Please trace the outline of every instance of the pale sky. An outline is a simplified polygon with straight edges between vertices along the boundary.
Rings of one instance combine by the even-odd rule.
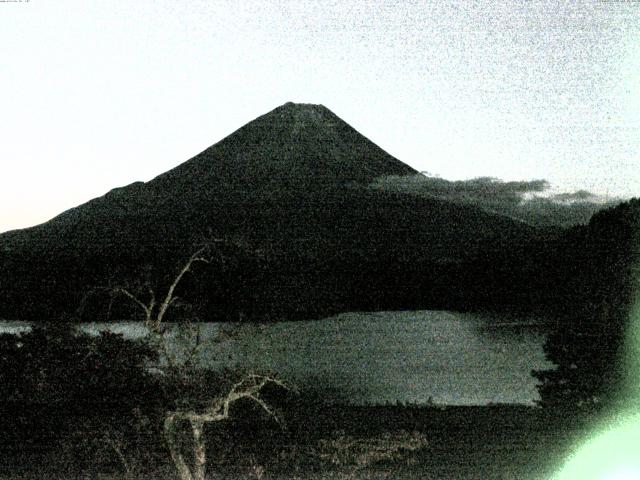
[[[640,195],[640,1],[541,2],[471,1],[305,1],[63,0],[0,2],[0,231],[38,224],[67,209],[133,181],[148,180],[190,158],[249,121],[287,101],[323,104],[387,151],[417,169],[450,179],[490,176],[506,180],[547,179],[559,190],[587,189],[596,193],[623,196]]]

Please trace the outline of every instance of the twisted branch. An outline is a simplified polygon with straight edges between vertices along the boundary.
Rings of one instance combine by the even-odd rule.
[[[260,396],[261,391],[269,384],[273,384],[289,390],[288,386],[274,376],[251,374],[233,385],[226,395],[222,397],[218,397],[212,401],[209,407],[200,412],[193,410],[181,410],[172,412],[167,415],[164,425],[165,438],[169,447],[171,456],[182,480],[199,480],[204,479],[204,472],[205,466],[204,457],[205,447],[202,432],[203,428],[206,423],[222,421],[230,418],[230,409],[232,404],[237,401],[246,398],[256,403],[272,418],[281,425],[281,420],[274,411]],[[177,441],[176,426],[181,421],[190,422],[194,443],[194,468],[189,468],[180,449]]]

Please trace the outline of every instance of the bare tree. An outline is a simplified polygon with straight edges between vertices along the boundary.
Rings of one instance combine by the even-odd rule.
[[[254,402],[271,417],[280,423],[280,420],[269,404],[260,397],[261,393],[267,385],[276,385],[286,389],[285,384],[272,375],[250,374],[233,385],[227,392],[212,397],[198,406],[188,402],[180,402],[180,408],[166,412],[163,426],[164,436],[180,480],[204,480],[207,460],[206,446],[204,436],[204,428],[208,423],[229,420],[231,407],[236,401],[245,400]],[[164,297],[159,302],[155,289],[146,284],[147,300],[143,300],[142,294],[125,287],[110,288],[112,293],[123,295],[140,307],[144,314],[144,323],[149,333],[149,338],[160,351],[167,363],[165,374],[174,378],[178,375],[186,376],[190,367],[197,364],[197,356],[205,344],[201,340],[200,329],[191,323],[184,323],[191,345],[184,352],[182,359],[178,359],[167,346],[168,340],[165,326],[167,314],[171,308],[177,305],[176,289],[185,276],[196,263],[211,263],[210,244],[196,250],[187,260],[172,281]],[[184,433],[180,426],[186,423],[189,427],[192,460],[188,461],[182,451],[180,437]],[[218,341],[215,337],[208,342]]]
[[[167,413],[164,424],[164,432],[170,451],[172,459],[178,471],[181,480],[204,480],[206,471],[206,447],[203,435],[205,425],[209,423],[223,421],[230,418],[230,409],[233,403],[244,399],[255,402],[270,416],[280,423],[280,420],[273,409],[259,396],[266,385],[273,384],[287,388],[282,382],[272,376],[267,376],[251,374],[237,383],[225,394],[215,397],[208,406],[198,411],[194,409],[179,410]],[[192,438],[192,466],[189,466],[182,453],[178,436],[180,422],[187,422],[190,427]]]
[[[147,285],[149,298],[146,303],[137,295],[133,293],[128,289],[123,287],[115,287],[111,289],[113,293],[118,293],[124,295],[135,303],[143,310],[145,317],[144,323],[151,333],[162,333],[163,322],[166,314],[170,307],[176,304],[178,298],[175,293],[177,287],[184,277],[192,268],[194,264],[199,262],[208,264],[212,261],[208,252],[210,248],[209,245],[205,245],[192,254],[183,266],[170,285],[165,296],[160,303],[157,302],[155,290],[151,286]]]

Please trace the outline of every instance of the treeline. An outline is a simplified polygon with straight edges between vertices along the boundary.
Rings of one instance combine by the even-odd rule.
[[[395,195],[352,186],[317,188],[313,191],[277,191],[267,198],[237,195],[235,201],[219,197],[219,192],[205,190],[207,198],[198,200],[158,194],[157,201],[166,203],[141,206],[104,198],[67,212],[46,224],[26,230],[3,234],[0,239],[0,317],[8,319],[66,321],[73,320],[80,304],[92,289],[136,283],[166,285],[182,263],[201,243],[215,241],[219,255],[182,289],[181,297],[198,310],[200,319],[229,321],[244,318],[265,321],[319,319],[340,311],[427,308],[460,308],[461,295],[455,282],[459,266],[529,242],[539,233],[531,227],[469,207],[404,195]],[[85,318],[101,312],[108,312],[108,298]],[[132,318],[128,311],[112,311],[112,318]]]
[[[572,229],[564,238],[550,264],[556,271],[564,273],[566,284],[557,286],[558,292],[554,299],[560,308],[556,307],[561,314],[545,345],[546,357],[558,367],[550,371],[532,372],[540,381],[541,404],[545,406],[578,408],[585,410],[615,408],[629,408],[630,392],[638,387],[638,375],[628,357],[632,353],[635,325],[639,320],[634,309],[640,295],[640,200],[635,199],[611,209],[596,213],[587,226]]]
[[[556,319],[570,318],[579,305],[625,300],[615,298],[615,291],[628,273],[625,269],[632,261],[631,245],[632,229],[625,212],[637,210],[637,200],[595,214],[589,224],[566,229],[533,230],[526,235],[519,231],[501,238],[499,230],[491,244],[472,245],[467,255],[447,260],[443,253],[449,240],[441,238],[430,245],[439,245],[437,253],[427,251],[430,244],[418,246],[415,238],[398,224],[381,238],[373,238],[365,245],[366,232],[351,232],[344,226],[346,241],[334,242],[330,239],[312,239],[311,243],[268,244],[262,239],[236,241],[231,237],[215,244],[216,253],[209,264],[197,266],[197,272],[185,278],[180,290],[183,317],[205,321],[273,321],[315,319],[346,311],[429,309],[510,312]],[[141,244],[127,252],[119,243],[93,251],[86,246],[61,251],[27,249],[19,255],[5,255],[0,265],[8,286],[1,291],[3,316],[8,319],[65,321],[135,319],[141,314],[136,306],[126,302],[114,302],[110,293],[114,287],[168,286],[179,267],[196,247],[178,240],[167,244]]]
[[[460,295],[453,303],[463,308],[532,315],[551,323],[545,345],[546,358],[557,366],[549,371],[536,371],[532,373],[539,381],[540,405],[574,411],[591,411],[609,408],[629,400],[625,393],[636,380],[637,373],[629,369],[627,338],[633,327],[632,309],[640,293],[640,199],[633,199],[617,206],[597,212],[586,225],[576,226],[543,239],[535,239],[525,245],[516,245],[496,255],[478,259],[454,270],[451,284],[456,286]]]

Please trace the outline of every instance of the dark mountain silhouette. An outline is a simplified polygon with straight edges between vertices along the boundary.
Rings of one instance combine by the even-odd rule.
[[[538,236],[536,229],[519,222],[472,207],[439,200],[371,189],[369,185],[381,176],[412,174],[416,172],[375,145],[323,106],[289,103],[261,116],[188,161],[150,181],[133,183],[72,209],[37,227],[0,234],[0,318],[35,319],[69,319],[92,287],[146,281],[159,285],[173,274],[201,241],[227,239],[221,258],[188,279],[180,296],[197,305],[208,319],[236,319],[239,315],[271,320],[317,317],[340,311],[440,307],[455,308],[460,296],[452,282],[460,265],[482,258],[489,258],[514,245],[526,245]],[[115,310],[113,316],[132,313]]]
[[[636,292],[638,277],[640,238],[640,200],[632,199],[615,206],[596,212],[587,224],[560,230],[546,237],[540,236],[525,244],[516,244],[494,255],[479,257],[460,266],[455,275],[450,276],[464,297],[453,302],[467,302],[472,305],[498,305],[503,309],[537,312],[552,320],[573,322],[575,318],[602,308],[619,311],[628,309],[630,294]]]

